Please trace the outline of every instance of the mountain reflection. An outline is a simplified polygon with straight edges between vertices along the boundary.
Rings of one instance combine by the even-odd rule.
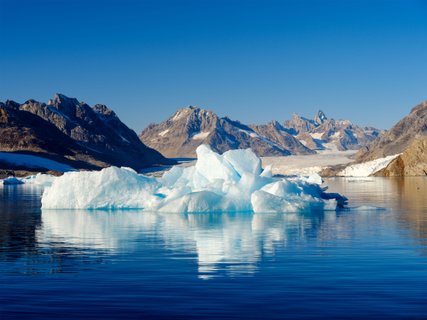
[[[113,253],[123,251],[138,250],[138,245],[153,238],[160,240],[166,250],[177,252],[193,253],[197,258],[198,271],[199,277],[204,278],[214,277],[218,270],[224,270],[228,275],[245,274],[250,274],[256,271],[262,256],[273,256],[276,248],[305,241],[310,237],[316,237],[324,221],[331,219],[335,221],[337,217],[335,212],[319,212],[305,215],[295,214],[255,214],[245,213],[179,214],[133,211],[117,211],[113,212],[95,211],[85,211],[43,210],[42,215],[42,224],[37,234],[39,245],[57,244],[79,249],[105,250]]]
[[[421,242],[422,246],[427,247],[427,199],[426,195],[427,185],[427,177],[408,177],[403,179],[395,179],[394,182],[397,191],[399,207],[399,214],[397,217],[400,223],[413,233],[413,236]],[[424,254],[427,254],[426,248],[424,248]]]
[[[394,218],[398,223],[399,229],[409,231],[413,239],[419,242],[423,254],[427,255],[427,199],[426,195],[427,187],[427,177],[407,177],[403,178],[398,177],[394,178],[366,178],[328,179],[327,183],[332,191],[338,190],[344,194],[350,195],[350,206],[365,205],[389,208]]]

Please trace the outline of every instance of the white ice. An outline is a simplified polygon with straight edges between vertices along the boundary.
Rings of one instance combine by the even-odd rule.
[[[393,160],[400,154],[398,154],[362,163],[350,165],[345,168],[345,169],[338,173],[338,176],[351,177],[367,177],[384,168]]]
[[[44,187],[48,187],[52,184],[56,177],[52,175],[39,173],[38,174],[30,176],[23,178],[19,179],[25,184],[30,185],[35,185]]]
[[[345,202],[345,198],[338,195],[325,193],[319,184],[319,177],[286,179],[272,177],[271,168],[261,169],[261,161],[250,149],[226,151],[222,156],[214,152],[207,145],[202,145],[197,148],[197,162],[193,167],[174,167],[160,178],[147,177],[127,168],[110,167],[99,171],[69,172],[55,179],[50,187],[45,188],[42,198],[42,207],[53,209],[144,209],[149,211],[170,212],[292,212],[322,209],[334,210]]]

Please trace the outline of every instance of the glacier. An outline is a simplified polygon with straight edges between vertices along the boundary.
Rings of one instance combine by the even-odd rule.
[[[286,178],[272,176],[270,167],[262,168],[260,159],[250,149],[242,150],[230,150],[221,155],[212,151],[207,145],[201,145],[196,150],[197,160],[195,165],[187,168],[175,166],[159,178],[141,175],[129,168],[110,167],[99,171],[68,172],[52,181],[51,185],[46,187],[42,196],[42,209],[143,209],[147,211],[168,212],[263,212],[267,213],[284,212],[295,212],[317,210],[334,210],[345,205],[347,199],[339,194],[327,193],[320,185],[321,179],[317,177]]]
[[[339,172],[337,176],[348,177],[368,177],[381,170],[388,166],[388,165],[396,158],[401,154],[396,154],[390,156],[356,164],[352,164],[348,166]]]

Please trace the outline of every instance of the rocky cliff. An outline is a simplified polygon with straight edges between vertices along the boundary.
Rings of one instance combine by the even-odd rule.
[[[358,162],[362,162],[397,154],[404,152],[417,137],[421,137],[427,134],[427,101],[424,101],[412,109],[409,115],[405,117],[401,120],[389,130],[364,148],[358,153],[357,158]]]
[[[423,176],[427,175],[427,136],[415,138],[409,146],[404,152],[391,162],[388,166],[374,174],[377,176]]]
[[[22,104],[11,101],[0,103],[0,151],[27,153],[33,154],[69,164],[75,168],[99,168],[111,165],[131,167],[138,170],[148,166],[159,164],[172,163],[158,152],[144,145],[139,139],[136,133],[123,124],[114,112],[103,105],[90,106],[73,98],[69,98],[62,94],[58,94],[46,104],[33,100],[29,100]]]

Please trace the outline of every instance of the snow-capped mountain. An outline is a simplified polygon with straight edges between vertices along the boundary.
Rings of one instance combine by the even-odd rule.
[[[0,151],[9,152],[27,153],[65,163],[75,168],[98,168],[111,165],[132,167],[137,170],[154,164],[173,163],[156,151],[144,145],[139,139],[136,133],[123,124],[113,111],[103,105],[90,106],[73,98],[69,98],[61,94],[57,94],[54,98],[47,103],[41,103],[34,100],[29,100],[22,104],[9,100],[4,103],[0,103]]]
[[[380,130],[373,128],[364,128],[354,125],[349,120],[340,120],[328,119],[322,111],[318,112],[314,119],[308,119],[294,114],[291,120],[285,121],[283,125],[276,121],[261,125],[245,125],[238,121],[234,121],[226,117],[219,117],[213,112],[197,107],[190,106],[179,110],[163,123],[149,125],[140,135],[141,140],[149,146],[159,151],[164,155],[170,157],[194,157],[196,148],[202,144],[209,144],[213,150],[221,153],[231,149],[252,148],[258,156],[277,156],[314,154],[318,150],[323,150],[327,149],[336,150],[358,149],[374,139],[380,134]]]
[[[362,127],[355,125],[350,120],[340,120],[330,119],[321,111],[319,111],[313,119],[302,117],[294,113],[291,119],[284,122],[283,128],[298,139],[302,143],[309,148],[313,150],[323,150],[327,149],[336,150],[357,150],[374,140],[380,135],[381,131],[375,128],[369,127]]]
[[[179,110],[167,120],[158,124],[151,124],[141,133],[140,137],[143,142],[149,146],[159,151],[164,155],[168,157],[196,157],[195,151],[198,146],[202,144],[208,144],[214,151],[222,153],[231,149],[238,149],[251,148],[258,156],[280,156],[294,154],[309,154],[314,152],[306,147],[294,137],[288,133],[277,123],[273,123],[263,126],[249,126],[225,117],[218,117],[214,112],[197,107],[191,106]]]

